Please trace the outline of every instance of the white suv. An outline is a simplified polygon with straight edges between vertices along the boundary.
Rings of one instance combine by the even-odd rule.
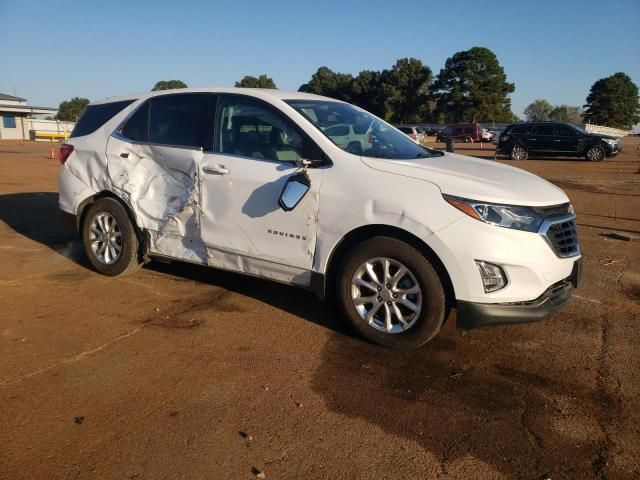
[[[243,273],[311,289],[321,297],[334,292],[345,316],[367,339],[390,347],[411,348],[425,343],[439,331],[451,308],[456,308],[458,328],[538,320],[569,301],[580,274],[580,256],[573,210],[564,191],[528,172],[489,161],[432,150],[420,146],[389,124],[350,104],[306,93],[253,89],[183,89],[108,99],[90,104],[61,152],[62,166],[59,177],[59,202],[65,221],[80,234],[90,263],[101,273],[113,276],[131,272],[149,259],[175,259]],[[346,144],[331,137],[333,125],[356,132]]]

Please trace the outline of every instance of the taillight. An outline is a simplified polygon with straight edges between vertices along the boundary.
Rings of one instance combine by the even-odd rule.
[[[63,164],[65,163],[69,156],[73,151],[74,149],[73,145],[67,144],[62,144],[60,147],[60,163]]]

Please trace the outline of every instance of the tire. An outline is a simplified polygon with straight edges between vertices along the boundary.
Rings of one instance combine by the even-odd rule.
[[[140,245],[135,228],[131,221],[127,212],[121,203],[113,198],[101,198],[89,206],[83,217],[82,232],[82,239],[85,252],[89,261],[95,270],[102,274],[109,276],[115,276],[129,274],[141,267],[142,263],[140,252]],[[109,248],[107,247],[105,238],[108,242]]]
[[[598,145],[590,146],[585,153],[586,160],[593,162],[598,162],[603,160],[606,156],[606,152],[602,147]]]
[[[522,161],[527,159],[528,157],[528,152],[522,145],[516,144],[512,147],[510,154],[510,158],[511,160]]]
[[[363,241],[352,248],[343,259],[338,271],[337,284],[337,294],[342,312],[351,325],[366,339],[383,346],[396,349],[409,349],[421,346],[434,337],[440,330],[445,319],[446,307],[445,293],[438,275],[430,262],[415,248],[404,242],[393,238],[380,236]],[[380,285],[379,280],[383,278],[385,260],[389,261],[387,283]],[[400,265],[409,271],[396,279],[392,278],[400,272]],[[376,279],[368,273],[367,264],[372,265]],[[373,299],[372,303],[356,302],[362,298]],[[367,313],[373,312],[370,321],[365,320]],[[404,318],[404,324],[400,319],[397,312]],[[361,281],[370,286],[362,286]],[[403,291],[415,293],[399,293]],[[412,305],[411,309],[405,305]]]

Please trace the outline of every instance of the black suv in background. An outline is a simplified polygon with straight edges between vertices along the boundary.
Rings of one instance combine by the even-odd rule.
[[[590,133],[572,124],[557,122],[527,122],[512,124],[506,127],[501,134],[496,149],[496,154],[508,154],[512,160],[525,160],[529,155],[536,156],[563,156],[584,157],[590,161],[600,161],[607,157],[617,155],[621,150],[621,144],[618,138],[600,134]]]

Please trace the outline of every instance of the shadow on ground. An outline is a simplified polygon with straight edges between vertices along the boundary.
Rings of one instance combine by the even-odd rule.
[[[60,219],[58,204],[58,194],[54,192],[30,192],[28,193],[16,193],[0,195],[0,219],[16,232],[49,248],[81,265],[87,265],[82,250],[80,243],[76,241],[72,234],[64,229]]]
[[[440,459],[443,474],[452,473],[457,479],[455,463],[468,471],[470,461],[488,466],[488,471],[480,471],[468,478],[490,478],[489,471],[500,472],[507,478],[598,478],[603,468],[598,463],[598,453],[605,444],[598,427],[598,407],[604,400],[601,394],[571,380],[552,380],[558,375],[533,373],[546,370],[544,366],[531,364],[528,359],[500,358],[493,348],[505,349],[509,346],[492,346],[490,341],[470,341],[470,336],[481,339],[496,334],[496,330],[472,332],[464,338],[446,330],[425,346],[416,350],[403,352],[386,350],[343,336],[334,335],[323,348],[323,360],[312,380],[312,388],[325,399],[328,408],[337,413],[367,421],[396,436],[416,443]],[[580,428],[593,429],[585,439],[576,439],[571,429],[576,426],[581,437]],[[571,405],[571,412],[563,411],[565,401]]]

